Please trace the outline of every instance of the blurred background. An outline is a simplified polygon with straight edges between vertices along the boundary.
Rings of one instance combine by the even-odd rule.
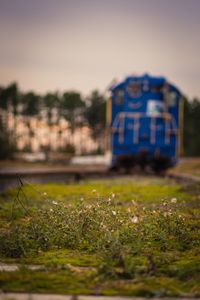
[[[75,155],[104,154],[106,149],[105,132],[105,122],[106,100],[110,86],[128,75],[147,73],[165,76],[169,81],[177,85],[185,96],[184,117],[184,156],[200,156],[200,87],[199,83],[200,75],[200,61],[199,57],[200,39],[199,31],[200,25],[200,2],[196,0],[171,0],[167,1],[157,0],[109,0],[105,1],[91,0],[56,0],[17,0],[13,1],[0,0],[0,156],[0,160],[6,160],[14,157],[18,159],[37,160],[68,161]]]

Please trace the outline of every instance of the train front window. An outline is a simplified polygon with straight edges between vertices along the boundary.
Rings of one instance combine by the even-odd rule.
[[[130,97],[139,97],[141,95],[142,87],[141,82],[140,82],[133,81],[129,83],[127,89],[128,93]]]
[[[154,85],[153,87],[152,85],[151,92],[154,93],[162,93],[163,91],[163,86],[161,85]]]
[[[176,106],[177,102],[176,104],[177,94],[174,92],[170,92],[167,97],[167,101],[169,106],[172,107]]]
[[[115,93],[115,104],[118,105],[122,105],[124,101],[124,91],[122,90],[117,90]]]

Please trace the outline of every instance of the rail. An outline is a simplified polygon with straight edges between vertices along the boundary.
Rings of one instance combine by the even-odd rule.
[[[24,182],[35,183],[43,183],[41,184],[50,183],[63,183],[67,184],[72,183],[76,183],[83,179],[99,179],[117,177],[122,176],[123,172],[110,172],[107,166],[103,165],[91,166],[79,166],[63,168],[38,169],[6,170],[0,170],[0,192],[4,191],[10,188],[17,187],[19,186],[19,176]],[[192,182],[196,184],[200,184],[200,177],[198,177],[186,174],[182,174],[170,171],[165,174],[160,176],[165,176],[178,182]],[[141,172],[136,170],[132,173],[128,173],[129,177],[132,175],[141,175],[150,176],[154,173]]]

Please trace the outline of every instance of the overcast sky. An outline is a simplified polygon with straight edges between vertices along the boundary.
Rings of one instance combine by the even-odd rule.
[[[26,91],[30,89],[42,93],[49,91],[75,89],[85,94],[96,88],[103,92],[114,78],[120,80],[131,74],[142,74],[147,72],[153,75],[163,75],[183,91],[188,97],[200,96],[200,0],[0,0],[0,85],[6,85],[13,81],[17,81],[21,90]]]

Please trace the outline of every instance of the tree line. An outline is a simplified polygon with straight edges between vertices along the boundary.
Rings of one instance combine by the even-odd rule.
[[[57,92],[40,95],[32,91],[24,93],[20,91],[19,87],[15,82],[5,87],[0,87],[0,141],[1,145],[0,150],[0,160],[10,156],[16,148],[16,141],[17,137],[14,131],[10,133],[7,125],[4,112],[9,110],[12,111],[13,117],[22,116],[26,117],[27,123],[27,127],[30,127],[29,121],[30,121],[29,117],[43,118],[41,114],[45,112],[49,126],[58,122],[62,116],[69,124],[69,129],[73,135],[76,128],[86,125],[90,128],[92,137],[94,140],[99,141],[99,147],[101,147],[101,138],[105,133],[106,100],[104,95],[96,90],[91,92],[87,97],[83,97],[78,91],[66,91],[62,93]],[[184,133],[183,137],[184,153],[185,156],[200,156],[200,136],[199,132],[200,124],[200,100],[197,98],[189,101],[186,97],[184,100]],[[30,129],[30,138],[31,136],[31,127]]]
[[[58,124],[60,119],[63,118],[68,122],[68,128],[73,136],[74,130],[83,126],[88,126],[90,129],[92,138],[99,143],[99,148],[102,149],[101,140],[102,135],[105,129],[105,119],[106,101],[104,96],[97,90],[92,91],[87,97],[83,97],[78,91],[66,91],[62,93],[57,92],[40,95],[32,91],[24,93],[20,91],[16,83],[12,83],[6,87],[0,87],[0,108],[1,112],[0,117],[0,142],[6,146],[0,150],[0,158],[4,158],[12,153],[14,148],[16,148],[16,142],[17,136],[15,132],[8,132],[8,128],[5,115],[5,111],[11,111],[14,119],[20,116],[25,117],[27,124],[30,130],[30,137],[31,137],[30,118],[34,117],[40,120],[45,113],[48,126]],[[66,150],[73,150],[74,144],[68,145]]]
[[[183,140],[184,156],[200,156],[200,99],[196,98],[195,98],[191,101],[185,98],[184,101],[184,110],[183,123],[184,121],[183,128]]]

